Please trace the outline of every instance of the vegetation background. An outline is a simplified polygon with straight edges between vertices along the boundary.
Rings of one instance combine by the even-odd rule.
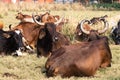
[[[30,15],[33,13],[39,14],[41,13],[45,13],[46,11],[50,11],[51,14],[56,15],[64,16],[64,17],[69,19],[69,23],[64,25],[63,28],[62,33],[70,37],[71,42],[75,42],[74,36],[74,32],[77,25],[82,19],[90,19],[94,17],[105,16],[103,15],[108,15],[109,19],[107,20],[112,19],[113,21],[117,21],[119,17],[115,17],[116,15],[120,15],[120,8],[116,9],[113,7],[108,8],[101,6],[103,7],[96,7],[99,5],[90,5],[85,7],[78,3],[71,4],[67,4],[67,3],[63,5],[64,4],[42,4],[32,3],[12,4],[8,4],[0,3],[0,21],[3,21],[4,23],[4,30],[8,30],[8,27],[11,23],[13,28],[15,26],[19,23],[19,21],[15,19],[16,15],[19,11],[25,14],[29,14]],[[114,45],[114,43],[110,37],[109,37],[110,33],[111,29],[112,26],[110,25],[109,29],[105,35],[108,36],[110,41],[110,46],[112,53],[113,58],[112,59],[112,66],[108,68],[103,69],[99,69],[94,77],[76,77],[64,78],[64,79],[59,76],[55,77],[47,78],[43,72],[44,70],[44,66],[47,59],[43,57],[39,58],[36,57],[36,53],[27,55],[28,56],[18,57],[8,56],[0,57],[0,80],[120,80],[120,46],[118,45]],[[62,66],[62,63],[61,64]]]

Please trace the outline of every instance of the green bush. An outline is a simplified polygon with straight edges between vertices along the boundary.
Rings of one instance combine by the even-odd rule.
[[[94,4],[92,5],[93,9],[102,10],[120,10],[120,3],[111,3],[113,4],[107,3],[104,3],[100,4]]]

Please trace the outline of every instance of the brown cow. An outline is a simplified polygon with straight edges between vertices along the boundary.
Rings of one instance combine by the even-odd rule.
[[[24,14],[20,12],[16,15],[16,19],[20,20],[22,22],[33,22],[34,24],[33,18],[32,20],[32,16],[25,14]]]
[[[104,22],[104,29],[102,30],[95,30],[91,28],[91,25],[94,24],[90,22],[92,21],[86,20],[82,20],[77,26],[75,33],[75,38],[80,41],[88,41],[89,34],[91,30],[94,31],[95,31],[99,34],[97,35],[100,35],[104,33],[108,30],[108,22],[104,19],[102,19],[100,20]]]
[[[49,58],[46,63],[46,73],[48,77],[59,75],[63,77],[78,76],[94,76],[96,72],[99,68],[99,67],[103,67],[103,68],[111,66],[111,58],[112,58],[110,49],[108,45],[107,39],[105,38],[101,38],[103,39],[96,40],[89,42],[83,42],[78,44],[74,44],[69,46],[65,46],[58,49],[52,52],[52,54]]]
[[[108,38],[106,36],[102,36],[98,35],[98,32],[92,30],[91,32],[90,30],[89,37],[90,41],[88,42],[84,42],[73,44],[66,46],[62,46],[56,49],[52,50],[51,55],[48,59],[45,66],[46,70],[46,75],[49,77],[59,75],[63,77],[80,76],[94,76],[96,72],[100,67],[105,68],[105,67],[109,67],[111,66],[111,62],[112,56],[108,42]],[[54,43],[55,42],[51,43],[54,44]],[[54,46],[53,44],[52,46]]]
[[[56,27],[57,27],[55,23],[51,22],[47,22],[47,24],[46,22],[44,28],[43,28],[39,31],[39,35],[37,41],[37,57],[41,56],[45,56],[46,57],[50,55],[51,51],[57,48],[61,47],[61,45],[69,45],[70,43],[69,39],[64,35],[56,31]],[[55,44],[54,45],[54,46],[51,45]],[[38,21],[37,23],[39,24]],[[36,23],[36,20],[35,21]]]
[[[21,22],[16,26],[11,29],[13,30],[17,30],[15,29],[21,30],[22,34],[24,37],[26,41],[25,40],[26,44],[27,44],[33,48],[31,49],[35,49],[37,39],[39,31],[43,26],[37,25],[36,23],[26,22]]]
[[[35,48],[38,36],[38,34],[40,30],[40,29],[44,27],[45,23],[38,22],[33,14],[33,19],[35,22],[34,23],[28,22],[21,22],[16,26],[13,28],[11,29],[13,30],[17,29],[21,30],[22,33],[26,41],[27,45],[31,46],[34,50]],[[56,22],[54,23],[57,25],[61,22],[62,18]],[[36,22],[40,24],[39,25],[37,24],[36,23]]]
[[[55,22],[59,20],[60,18],[60,16],[58,15],[53,16],[53,14],[52,16],[49,12],[45,12],[47,13],[36,15],[35,15],[37,18],[37,20],[43,22],[43,23],[48,22]],[[16,19],[20,20],[22,22],[34,22],[32,16],[30,15],[24,14],[20,12],[18,12],[17,16],[16,14]]]

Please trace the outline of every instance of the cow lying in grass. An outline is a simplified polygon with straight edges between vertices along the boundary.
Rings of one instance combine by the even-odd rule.
[[[66,46],[67,45],[62,45],[55,49],[52,48],[51,51],[51,55],[46,62],[45,66],[46,70],[46,74],[48,78],[49,77],[60,75],[62,77],[81,76],[94,76],[96,72],[100,67],[103,68],[109,67],[111,66],[111,62],[112,56],[108,42],[108,38],[105,36],[100,36],[97,31],[90,31],[89,34],[89,39],[91,39],[87,42],[84,42],[73,44]],[[51,40],[48,45],[52,47],[56,41],[53,41]],[[87,21],[89,20],[85,20],[83,21]],[[56,37],[58,37],[57,35]],[[50,44],[52,45],[49,45]]]
[[[9,31],[5,31],[2,29],[3,27],[4,26],[0,25],[0,54],[3,55],[12,55],[12,53],[14,53],[19,56],[20,55],[21,57],[22,53],[21,51],[25,49],[24,45],[22,41],[22,35],[20,31],[19,30]]]

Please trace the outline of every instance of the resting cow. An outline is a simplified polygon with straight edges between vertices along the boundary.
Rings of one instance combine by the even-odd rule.
[[[20,20],[22,22],[33,22],[34,24],[33,18],[32,20],[32,16],[24,14],[20,12],[16,15],[16,19]]]
[[[33,49],[36,49],[36,42],[38,37],[38,34],[40,29],[45,26],[43,26],[45,24],[44,22],[40,22],[37,20],[35,15],[32,16],[33,21],[36,20],[36,22],[38,22],[38,24],[35,23],[32,23],[32,22],[21,22],[18,25],[12,28],[12,30],[16,30],[16,29],[21,30],[22,34],[23,35],[28,46],[29,45],[30,47],[29,48],[30,48],[30,51],[32,49],[33,50]],[[57,25],[56,30],[59,31],[62,29],[58,26],[61,25],[61,22],[62,22],[63,18],[60,18],[57,22],[55,22]],[[34,19],[33,19],[33,16],[34,16]],[[39,25],[38,25],[39,24]]]
[[[79,41],[88,41],[89,34],[91,30],[95,31],[99,34],[97,35],[100,35],[104,33],[108,30],[108,22],[104,19],[102,19],[100,20],[104,22],[104,29],[102,30],[95,30],[91,28],[91,23],[92,25],[91,21],[87,20],[82,20],[77,26],[75,33],[75,38]]]
[[[4,31],[1,27],[0,30],[0,54],[3,55],[12,55],[12,53],[13,53],[19,56],[20,55],[21,57],[22,53],[21,51],[25,49],[24,45],[22,41],[22,36],[20,31],[19,30],[11,31]]]
[[[37,41],[37,57],[41,56],[45,56],[46,57],[50,55],[51,51],[57,48],[61,47],[61,45],[69,45],[70,42],[68,38],[64,35],[56,31],[56,26],[57,28],[56,23],[48,22],[49,23],[45,23],[43,28],[41,29],[40,29]],[[40,25],[38,22],[36,22],[37,20],[34,21],[39,24]],[[54,45],[54,46],[51,45],[55,44]]]
[[[111,66],[111,62],[112,56],[108,42],[108,38],[105,36],[99,36],[97,32],[91,31],[89,33],[89,37],[90,41],[88,42],[84,42],[73,44],[66,46],[62,46],[53,50],[52,49],[51,55],[48,59],[45,65],[46,71],[46,75],[49,77],[55,76],[59,75],[63,77],[80,76],[94,76],[96,72],[100,67],[102,68],[109,67]],[[52,46],[54,46],[54,45],[55,42],[49,43],[53,44]]]
[[[115,28],[114,26],[111,32],[111,36],[116,45],[119,45],[120,43],[120,20]]]

